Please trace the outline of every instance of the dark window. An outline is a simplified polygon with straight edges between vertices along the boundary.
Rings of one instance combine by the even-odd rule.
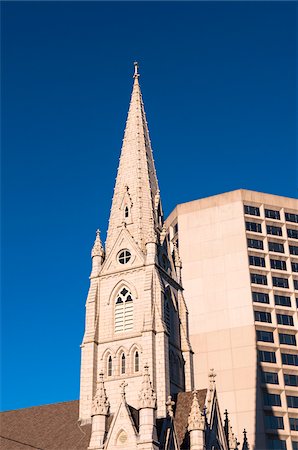
[[[267,285],[267,277],[268,276],[259,274],[252,273],[250,274],[251,278],[251,283],[266,285]]]
[[[175,235],[178,231],[178,223],[176,223],[173,228],[174,234]]]
[[[281,325],[285,325],[292,326],[294,325],[293,318],[291,315],[281,314],[277,314],[277,323]]]
[[[296,396],[287,396],[287,406],[293,408],[298,408],[298,397]]]
[[[286,211],[285,216],[286,221],[296,223],[298,223],[298,214],[291,213],[287,213]]]
[[[296,343],[296,339],[295,335],[283,333],[279,333],[279,338],[280,344],[294,345],[295,347]]]
[[[292,271],[294,272],[298,272],[298,263],[296,262],[291,262]]]
[[[269,209],[265,209],[265,217],[268,218],[273,219],[280,220],[280,215],[279,211]]]
[[[296,298],[296,306],[298,309],[298,298]]]
[[[276,357],[275,352],[272,352],[260,350],[258,352],[259,357],[259,361],[261,362],[276,363]]]
[[[293,450],[298,450],[298,441],[292,441]]]
[[[270,332],[261,330],[257,330],[257,339],[258,341],[269,342],[274,342],[273,333],[274,332]]]
[[[126,363],[124,352],[123,354],[122,352],[121,361],[121,374],[125,374],[126,366],[125,362]]]
[[[256,216],[260,216],[260,212],[259,208],[254,206],[248,205],[244,205],[244,210],[245,214],[253,215]]]
[[[278,373],[272,372],[262,372],[262,381],[263,383],[274,384],[279,384],[278,377]]]
[[[250,255],[249,258],[249,264],[252,265],[256,266],[265,267],[265,259],[262,257]]]
[[[284,381],[285,385],[290,386],[298,386],[298,375],[286,374],[284,374]]]
[[[275,295],[274,294],[275,305],[285,306],[290,307],[291,305],[291,300],[289,296]]]
[[[135,372],[139,372],[139,355],[138,351],[136,351],[134,357],[134,370]]]
[[[298,255],[298,246],[289,245],[289,248],[290,254],[294,255]]]
[[[262,228],[260,223],[252,222],[250,222],[246,221],[246,230],[249,231],[261,233],[262,232]]]
[[[298,431],[298,418],[291,418],[290,416],[289,420],[290,424],[290,429],[294,431]]]
[[[281,243],[271,242],[269,241],[268,243],[269,251],[281,253],[284,253],[284,245]]]
[[[121,251],[118,256],[118,259],[121,264],[126,264],[131,258],[131,254],[129,250],[125,249],[126,250]]]
[[[270,259],[270,264],[272,269],[285,270],[287,270],[286,266],[286,262],[282,260],[280,260]]]
[[[263,248],[263,241],[255,239],[252,239],[248,238],[247,240],[247,244],[249,248],[251,248],[263,250],[264,246]]]
[[[267,225],[267,234],[273,235],[282,236],[282,231],[281,227],[271,226],[273,225]]]
[[[267,439],[267,446],[268,450],[287,450],[286,444],[286,440],[282,440],[272,436]]]
[[[129,216],[129,209],[126,205],[124,212],[125,219],[126,218],[130,217]]]
[[[107,368],[108,376],[112,376],[112,359],[111,354],[108,358],[108,362],[107,366],[108,366]]]
[[[298,290],[298,280],[296,279],[293,280],[294,286],[294,290]]]
[[[291,354],[281,353],[282,358],[282,362],[283,364],[288,365],[298,366],[298,355],[296,354]]]
[[[262,311],[254,311],[255,321],[271,323],[271,313]]]
[[[266,417],[265,415],[265,420],[266,428],[272,429],[284,429],[284,424],[283,417],[279,416],[277,416],[267,415]]]
[[[294,229],[287,229],[287,234],[289,238],[298,239],[298,230]]]
[[[264,303],[269,304],[269,295],[266,293],[256,292],[252,292],[252,298],[254,302]]]
[[[272,277],[273,286],[283,288],[288,288],[289,286],[288,279],[284,278],[276,277]]]
[[[264,406],[281,406],[281,399],[279,394],[270,394],[266,392],[264,392],[263,396],[264,402]]]

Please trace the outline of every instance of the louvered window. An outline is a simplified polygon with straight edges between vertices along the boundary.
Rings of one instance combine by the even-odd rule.
[[[133,329],[133,299],[131,293],[124,287],[117,296],[115,306],[115,333],[121,332],[128,331]]]

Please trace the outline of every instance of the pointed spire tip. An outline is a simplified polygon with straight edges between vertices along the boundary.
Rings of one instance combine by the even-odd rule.
[[[134,74],[133,78],[138,78],[140,75],[138,71],[139,69],[139,65],[137,61],[135,61],[134,64]]]

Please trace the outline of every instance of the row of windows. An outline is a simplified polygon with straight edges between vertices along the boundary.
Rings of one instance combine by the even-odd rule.
[[[265,392],[264,392],[263,396],[264,406],[281,406],[281,399],[280,394],[272,394]],[[293,408],[298,408],[298,396],[287,395],[286,397],[287,401],[287,406]]]
[[[281,253],[285,253],[284,246],[284,244],[282,243],[273,242],[269,241],[268,244],[268,248],[270,252]],[[259,250],[263,250],[264,248],[263,241],[257,239],[247,238],[247,244],[249,248],[257,249]],[[298,246],[290,245],[289,246],[289,251],[291,255],[298,255]]]
[[[271,313],[269,312],[254,310],[254,315],[255,321],[261,322],[272,323],[272,320]],[[294,322],[293,317],[294,316],[286,314],[282,314],[276,313],[277,323],[280,325],[294,326]]]
[[[275,352],[272,352],[260,350],[258,352],[260,362],[272,363],[276,363],[276,356]],[[292,354],[281,353],[282,359],[282,363],[286,365],[289,365],[298,366],[298,355]]]
[[[249,265],[251,265],[259,267],[266,267],[265,260],[265,258],[260,256],[250,255],[249,256]],[[286,271],[287,269],[286,261],[282,260],[270,259],[270,263],[271,269],[284,270]],[[291,267],[293,272],[298,272],[298,262],[291,262]]]
[[[245,214],[253,215],[256,216],[260,216],[260,211],[259,207],[254,206],[250,205],[244,205],[244,210]],[[280,220],[280,213],[278,210],[266,209],[265,210],[265,217],[271,219]],[[298,223],[298,214],[291,213],[285,212],[285,219],[287,222]]]
[[[250,275],[251,279],[251,283],[262,285],[268,285],[267,276],[267,275],[260,274],[256,273],[251,273]],[[288,278],[284,278],[280,277],[272,276],[272,283],[274,287],[289,289],[289,282]],[[294,286],[294,290],[298,290],[298,279],[294,279],[293,282]]]
[[[287,307],[291,307],[291,299],[289,296],[279,295],[274,295],[274,299],[275,305],[280,306]],[[255,302],[269,304],[270,302],[268,293],[258,292],[252,292],[252,296],[253,302]],[[296,299],[296,306],[298,309],[298,296]]]
[[[268,372],[264,371],[263,373],[262,371],[262,381],[263,383],[272,384],[279,384],[278,373],[276,372]],[[284,374],[284,384],[287,386],[298,386],[298,375],[286,374]]]
[[[249,231],[258,233],[262,233],[262,224],[257,222],[253,222],[247,221],[245,222],[246,226],[246,230]],[[277,236],[281,236],[283,235],[281,227],[273,225],[266,225],[266,228],[267,234]],[[287,236],[290,238],[294,239],[298,239],[298,230],[296,229],[287,229]]]
[[[124,353],[122,353],[119,358],[119,362],[120,372],[121,375],[126,373],[127,371],[126,357]],[[115,375],[115,371],[113,367],[113,359],[111,355],[110,354],[107,358],[107,376],[110,377],[114,375]],[[135,351],[133,358],[133,372],[137,373],[140,369],[140,359],[139,352]]]
[[[279,334],[279,343],[282,344],[291,345],[296,346],[296,336],[292,334],[280,333]],[[260,341],[265,342],[269,342],[273,343],[274,339],[273,332],[265,331],[261,330],[257,330],[257,340]]]
[[[265,422],[266,428],[272,429],[284,429],[284,420],[282,416],[265,415]],[[290,430],[297,431],[298,431],[298,418],[293,418],[289,417]]]

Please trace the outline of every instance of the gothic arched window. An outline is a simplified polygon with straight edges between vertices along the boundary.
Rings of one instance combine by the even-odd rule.
[[[116,299],[115,308],[115,333],[121,332],[128,331],[133,329],[133,300],[131,292],[126,288],[124,286],[118,294]]]
[[[126,368],[126,362],[125,355],[126,354],[122,353],[121,360],[121,374],[125,374]]]
[[[112,357],[110,354],[107,361],[107,372],[108,376],[112,376]]]
[[[134,370],[135,372],[139,372],[139,353],[137,350],[134,355]]]

